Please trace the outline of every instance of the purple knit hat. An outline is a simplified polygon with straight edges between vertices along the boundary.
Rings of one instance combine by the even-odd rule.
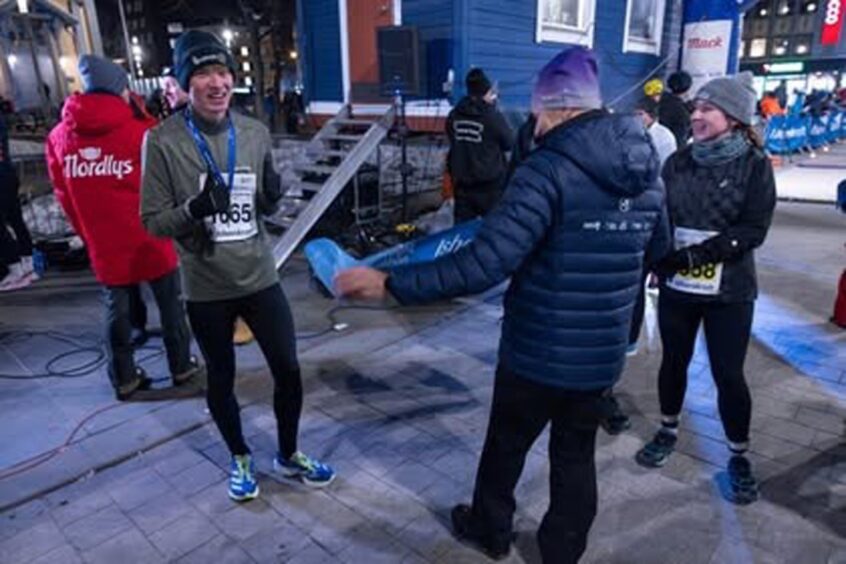
[[[598,66],[592,51],[583,47],[572,47],[562,51],[541,69],[532,96],[532,109],[535,114],[545,109],[577,108],[582,109],[596,109],[602,106],[601,96],[598,78]]]

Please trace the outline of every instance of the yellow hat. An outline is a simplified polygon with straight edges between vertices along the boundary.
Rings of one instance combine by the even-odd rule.
[[[654,78],[645,83],[643,88],[645,96],[654,96],[661,95],[663,91],[664,87],[662,80],[658,78]]]

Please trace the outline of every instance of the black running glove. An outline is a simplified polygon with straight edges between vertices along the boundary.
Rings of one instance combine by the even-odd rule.
[[[190,214],[193,218],[198,220],[215,214],[228,211],[230,204],[230,195],[228,189],[214,174],[208,173],[202,191],[188,201],[187,207]]]

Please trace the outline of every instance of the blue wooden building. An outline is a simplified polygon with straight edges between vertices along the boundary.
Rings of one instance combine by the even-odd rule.
[[[682,26],[682,0],[299,0],[297,29],[306,99],[313,116],[333,115],[343,103],[352,103],[358,111],[377,110],[387,102],[374,99],[373,92],[379,78],[375,31],[379,26],[403,25],[417,28],[421,55],[422,95],[409,105],[409,116],[418,117],[417,126],[437,128],[437,122],[464,93],[463,77],[471,67],[481,67],[498,86],[502,108],[521,112],[528,108],[534,76],[544,63],[567,45],[581,44],[594,49],[600,62],[600,75],[604,100],[621,109],[631,104],[641,92],[640,84],[654,74],[662,75],[677,68]]]

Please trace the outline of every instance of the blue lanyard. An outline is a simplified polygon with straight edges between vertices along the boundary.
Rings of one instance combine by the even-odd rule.
[[[213,174],[218,182],[224,185],[224,180],[221,172],[217,164],[205,139],[202,135],[191,117],[190,112],[186,109],[183,113],[186,124],[193,137],[196,146],[202,158],[206,164],[211,174]],[[236,136],[234,127],[231,117],[229,118],[228,141],[228,188],[231,193],[234,185],[234,173],[236,165]]]

